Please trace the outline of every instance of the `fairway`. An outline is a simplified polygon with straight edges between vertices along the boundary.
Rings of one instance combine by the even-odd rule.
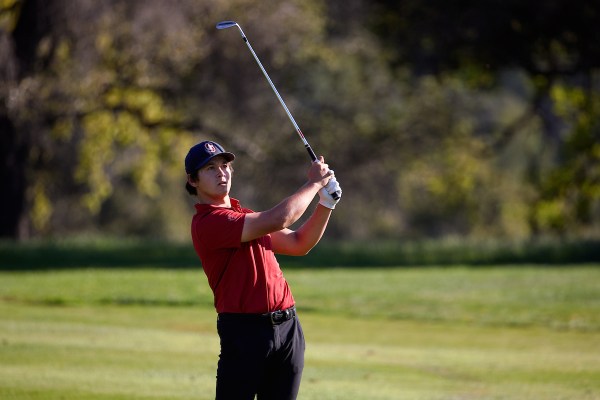
[[[535,267],[460,268],[283,269],[294,291],[307,341],[306,366],[299,399],[600,399],[600,268],[594,266]],[[116,269],[81,269],[35,272],[0,272],[0,399],[214,399],[214,379],[219,347],[211,296],[202,270]]]

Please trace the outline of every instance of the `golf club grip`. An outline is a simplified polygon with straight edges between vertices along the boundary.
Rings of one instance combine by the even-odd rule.
[[[307,143],[306,143],[305,147],[307,150],[311,159],[313,162],[317,161],[317,157],[316,155],[309,144]]]
[[[305,146],[313,162],[316,161],[317,161],[317,159],[316,155],[309,144],[307,142],[306,146]],[[337,191],[331,194],[331,195],[334,200],[339,200],[341,196],[339,191]]]

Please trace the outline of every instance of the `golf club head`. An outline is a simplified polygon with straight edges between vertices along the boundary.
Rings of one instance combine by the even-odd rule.
[[[216,24],[216,28],[222,30],[220,29],[225,29],[233,27],[239,25],[234,21],[222,21]]]

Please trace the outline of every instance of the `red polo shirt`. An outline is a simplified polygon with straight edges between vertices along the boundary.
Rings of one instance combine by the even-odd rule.
[[[294,305],[294,299],[273,252],[270,234],[242,244],[241,236],[246,214],[254,211],[241,207],[238,200],[231,198],[231,209],[204,204],[196,204],[196,213],[192,219],[191,230],[194,247],[200,259],[209,284],[214,294],[214,303],[217,313],[264,313],[288,308]]]

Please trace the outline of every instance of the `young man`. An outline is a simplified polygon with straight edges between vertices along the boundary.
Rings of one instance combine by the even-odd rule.
[[[192,239],[213,293],[215,307],[218,314],[217,326],[221,347],[217,370],[216,400],[253,400],[256,394],[259,400],[273,400],[296,399],[304,363],[304,337],[296,312],[294,299],[274,254],[304,255],[321,240],[332,211],[339,200],[332,199],[331,193],[342,190],[322,157],[309,167],[306,183],[274,207],[266,211],[256,212],[241,207],[239,201],[229,196],[232,180],[234,154],[227,152],[217,142],[205,141],[191,147],[185,159],[187,178],[186,190],[197,198],[196,211],[191,224]],[[320,199],[319,204],[303,225],[294,231],[288,228],[303,215],[318,192]]]

